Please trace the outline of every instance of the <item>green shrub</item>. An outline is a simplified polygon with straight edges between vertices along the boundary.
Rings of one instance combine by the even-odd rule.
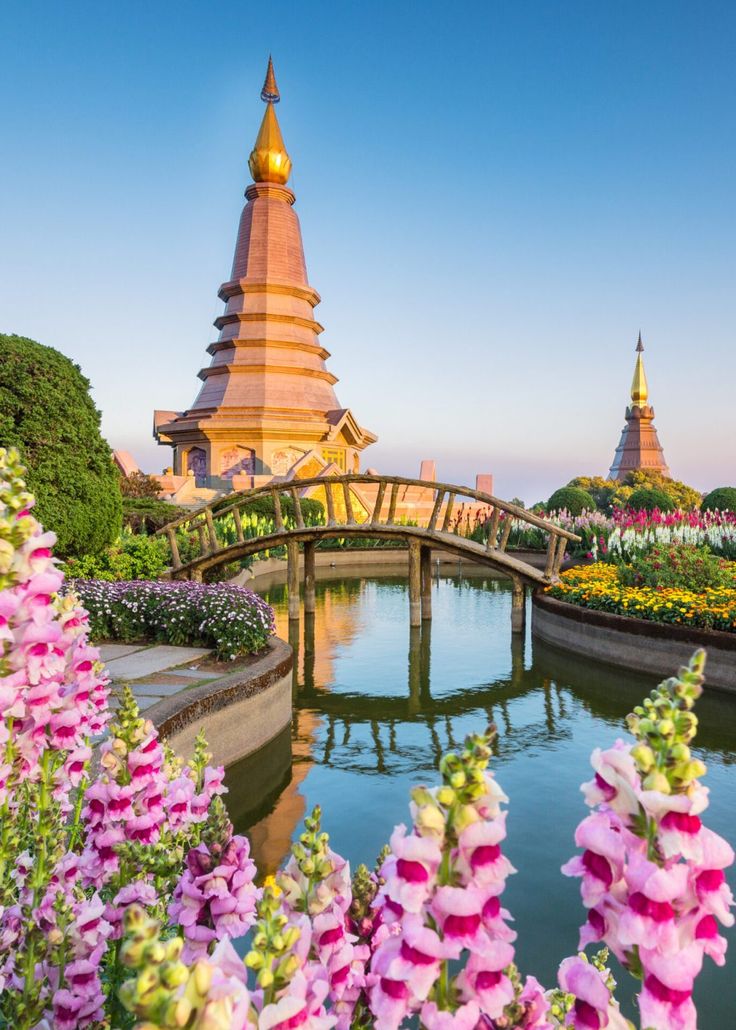
[[[699,592],[709,589],[725,588],[730,589],[736,587],[736,564],[715,556],[708,548],[674,544],[654,549],[645,555],[636,558],[628,565],[620,565],[618,571],[619,581],[628,586],[643,586],[657,588],[676,588]]]
[[[65,566],[66,577],[70,579],[98,580],[107,581],[150,580],[159,578],[167,567],[169,560],[168,547],[163,539],[142,535],[125,534],[116,544],[97,555],[88,555],[68,559]]]
[[[123,496],[123,525],[133,533],[154,533],[170,522],[175,520],[188,513],[186,509],[156,498],[140,496],[136,497]]]
[[[621,485],[619,482],[601,477],[591,477],[581,476],[573,479],[568,483],[568,487],[578,488],[587,492],[592,498],[597,509],[607,514],[611,513],[616,502],[616,498],[621,489]]]
[[[260,516],[273,519],[275,515],[273,499],[269,493],[256,497],[241,509],[243,514]],[[315,499],[307,498],[300,498],[300,506],[305,524],[321,524],[325,521],[324,508],[321,502]],[[294,503],[290,494],[280,494],[282,516],[286,519],[294,518]],[[232,502],[232,498],[226,496],[213,508],[215,512],[229,506]]]
[[[701,493],[694,488],[656,472],[646,471],[640,469],[629,473],[624,480],[624,490],[619,490],[615,502],[617,507],[625,507],[628,501],[625,495],[625,488],[630,486],[634,490],[641,488],[656,489],[669,497],[673,505],[673,509],[689,511],[698,509],[701,503]]]
[[[627,507],[633,510],[638,511],[642,510],[651,511],[657,509],[662,512],[669,512],[675,510],[676,506],[675,502],[668,494],[661,490],[654,488],[641,487],[634,490],[630,495],[627,502]]]
[[[76,364],[56,350],[20,336],[0,334],[0,447],[18,447],[27,472],[27,486],[37,499],[35,513],[43,524],[57,535],[56,553],[61,557],[99,553],[116,540],[121,531],[121,497],[118,472],[114,465],[109,446],[100,434],[100,415],[89,394],[89,383]]]
[[[715,489],[706,495],[701,504],[701,510],[706,511],[713,511],[715,510],[736,512],[736,487],[721,487]]]
[[[573,516],[579,515],[584,511],[590,511],[595,510],[596,504],[590,493],[578,487],[563,487],[554,492],[547,503],[547,510],[551,512],[565,510]]]

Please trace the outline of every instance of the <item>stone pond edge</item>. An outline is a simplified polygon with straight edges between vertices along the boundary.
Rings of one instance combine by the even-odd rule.
[[[673,675],[679,665],[686,663],[694,650],[702,646],[707,650],[706,686],[736,694],[736,634],[713,630],[651,622],[585,608],[535,592],[532,603],[532,634],[554,647],[610,665],[663,677]]]
[[[266,650],[253,658],[252,662],[230,674],[200,686],[181,691],[156,703],[145,712],[145,717],[152,720],[161,737],[165,738],[176,753],[186,759],[192,757],[197,734],[203,729],[215,764],[228,766],[255,753],[280,734],[292,721],[292,678],[293,656],[291,646],[276,637],[272,637]]]

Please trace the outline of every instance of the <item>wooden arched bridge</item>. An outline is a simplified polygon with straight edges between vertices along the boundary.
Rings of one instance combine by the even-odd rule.
[[[157,533],[167,539],[171,555],[169,577],[200,580],[207,569],[286,545],[288,564],[289,615],[299,617],[299,544],[303,545],[304,593],[305,612],[315,611],[315,545],[322,540],[337,537],[357,537],[393,540],[407,545],[409,554],[410,625],[431,617],[431,549],[440,549],[488,566],[510,577],[514,583],[512,623],[515,629],[523,628],[524,586],[541,587],[557,580],[567,544],[580,539],[574,534],[518,506],[472,488],[402,477],[351,474],[276,482],[215,501],[166,525]],[[544,569],[540,569],[507,550],[514,523],[537,529],[547,541]],[[324,502],[326,521],[310,525],[301,503],[308,492]],[[397,517],[397,506],[413,493],[430,501],[418,504],[411,520]],[[251,514],[262,498],[271,499],[273,516],[261,520],[254,535]],[[480,540],[462,534],[470,528],[464,514],[472,509]],[[287,517],[283,497],[291,498]]]

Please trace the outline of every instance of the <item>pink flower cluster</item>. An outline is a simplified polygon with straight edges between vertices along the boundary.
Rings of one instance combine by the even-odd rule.
[[[638,1000],[643,1025],[661,1030],[695,1030],[697,1019],[692,999],[693,984],[706,955],[721,966],[725,960],[726,940],[718,933],[718,924],[733,925],[732,897],[723,872],[735,859],[729,843],[703,825],[700,816],[707,805],[707,790],[696,781],[687,793],[669,793],[645,788],[630,747],[619,740],[611,750],[593,752],[594,779],[583,787],[587,804],[595,809],[576,830],[576,844],[585,850],[562,868],[566,874],[581,877],[581,896],[589,915],[581,933],[580,946],[600,940],[644,983]],[[579,1026],[608,1026],[605,1021],[594,1022],[593,1015]]]
[[[52,554],[55,534],[45,533],[31,513],[33,498],[26,492],[17,455],[0,450],[0,820],[0,892],[0,1020],[29,1026],[49,1019],[57,1030],[72,1030],[106,1020],[106,999],[100,971],[109,958],[109,942],[118,935],[122,911],[133,902],[158,903],[154,874],[130,867],[123,871],[116,847],[137,842],[149,846],[165,837],[169,843],[185,841],[187,828],[204,823],[213,796],[222,791],[222,770],[185,767],[168,759],[154,729],[131,711],[124,733],[116,723],[110,738],[101,745],[101,767],[97,779],[87,787],[92,744],[108,724],[108,679],[97,650],[88,643],[88,618],[72,594],[60,595],[63,581]]]
[[[277,880],[283,895],[283,903],[292,923],[300,927],[302,944],[308,933],[311,939],[310,954],[312,961],[304,970],[308,977],[319,977],[325,972],[334,1023],[338,1030],[349,1030],[356,1005],[366,985],[365,967],[370,954],[369,946],[360,943],[348,913],[353,899],[349,863],[327,846],[325,841],[322,854],[322,875],[313,879],[304,873],[296,856],[292,855]],[[309,916],[306,927],[303,912]]]
[[[169,912],[172,922],[180,924],[185,938],[184,961],[190,962],[207,954],[210,946],[219,941],[236,939],[245,935],[256,920],[256,902],[261,892],[254,885],[256,866],[250,858],[250,846],[246,837],[230,835],[224,846],[214,845],[210,848],[204,841],[189,851],[186,860],[186,868],[175,890]]]
[[[117,847],[125,841],[154,846],[166,834],[175,835],[205,821],[213,797],[223,792],[223,769],[204,768],[202,789],[198,791],[195,772],[189,765],[182,768],[169,765],[157,733],[151,722],[132,717],[125,726],[112,725],[114,734],[101,745],[101,770],[97,781],[88,788],[82,813],[86,828],[86,844],[83,859],[87,880],[97,887],[110,883],[119,872],[121,865]],[[119,923],[122,912],[113,914],[113,923]]]
[[[522,1008],[521,1027],[550,1028],[546,1015],[548,1007],[540,986],[531,979],[519,1000],[507,972],[513,961],[515,934],[506,923],[510,916],[500,903],[506,879],[514,870],[500,847],[506,835],[505,815],[500,806],[507,799],[490,773],[484,771],[480,793],[472,804],[459,804],[450,792],[449,807],[442,806],[443,791],[420,791],[413,806],[414,825],[409,833],[403,825],[396,828],[390,842],[391,853],[380,869],[381,886],[376,899],[372,957],[368,979],[368,994],[377,1030],[396,1030],[412,1013],[420,1013],[422,1025],[431,1030],[471,1030],[478,1025],[494,1027],[507,1006],[518,1000]],[[451,978],[448,962],[462,960],[461,972]]]
[[[728,511],[683,511],[661,512],[658,508],[652,511],[644,510],[634,511],[627,509],[616,509],[612,514],[611,518],[614,525],[624,528],[644,529],[657,526],[678,527],[687,527],[704,530],[714,527],[731,526],[736,526],[736,512]]]
[[[0,770],[0,805],[14,806],[17,788],[24,782],[40,782],[43,757],[47,753],[47,764],[53,764],[54,789],[61,804],[67,804],[68,787],[77,786],[91,754],[88,741],[103,730],[107,717],[107,677],[99,661],[98,651],[88,644],[86,615],[71,598],[59,599],[58,592],[63,580],[51,557],[55,534],[45,532],[27,510],[16,515],[17,523],[25,527],[26,540],[13,552],[6,571],[12,583],[0,592],[0,643],[5,649],[0,687],[0,709],[4,715],[0,728],[0,743],[5,755]]]

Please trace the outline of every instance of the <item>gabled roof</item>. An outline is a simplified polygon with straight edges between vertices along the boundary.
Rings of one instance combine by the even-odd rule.
[[[378,440],[377,435],[361,426],[355,418],[350,409],[338,409],[327,413],[326,419],[332,428],[328,431],[327,440],[335,441],[341,432],[350,444],[351,443],[355,446],[365,446]]]

